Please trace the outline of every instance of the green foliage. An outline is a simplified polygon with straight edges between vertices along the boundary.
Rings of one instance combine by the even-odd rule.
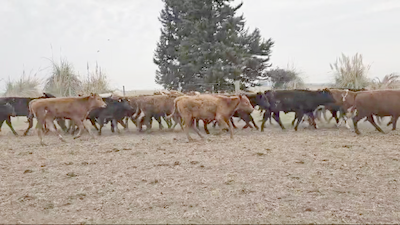
[[[39,87],[40,83],[41,83],[40,79],[37,78],[35,73],[32,77],[31,75],[26,75],[25,70],[23,70],[23,72],[22,76],[18,79],[13,81],[10,79],[6,82],[6,90],[4,94],[4,96],[9,97],[32,97],[40,96]]]
[[[82,83],[77,76],[74,71],[72,65],[68,61],[64,59],[60,59],[60,62],[58,63],[51,59],[52,67],[51,76],[47,79],[45,85],[44,90],[58,97],[73,96],[77,96],[81,88]]]
[[[266,71],[266,75],[272,83],[272,88],[275,89],[289,89],[302,88],[304,87],[304,83],[298,72],[297,72],[293,69],[285,69],[275,68],[277,69],[272,69],[267,72]]]
[[[272,39],[262,40],[259,29],[249,32],[245,27],[245,21],[243,16],[235,16],[236,12],[243,4],[233,7],[229,4],[233,0],[206,0],[202,1],[194,0],[163,0],[165,4],[159,19],[162,24],[161,34],[154,57],[154,62],[158,67],[156,75],[156,83],[163,85],[167,89],[178,89],[181,85],[183,92],[192,90],[203,91],[234,90],[234,80],[240,80],[243,88],[255,85],[256,81],[265,77],[264,70],[270,66],[268,63],[273,43]]]
[[[335,78],[335,83],[336,87],[345,88],[351,88],[358,89],[367,87],[370,83],[369,78],[368,80],[367,74],[370,68],[370,65],[364,65],[362,55],[357,53],[351,58],[347,56],[342,53],[341,57],[337,59],[335,63],[329,65],[334,74]]]

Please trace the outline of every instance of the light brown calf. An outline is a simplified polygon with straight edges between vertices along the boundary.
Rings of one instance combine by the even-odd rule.
[[[376,124],[373,118],[374,115],[382,117],[387,116],[392,116],[393,126],[393,130],[397,129],[396,128],[396,124],[397,120],[400,115],[400,105],[398,104],[400,101],[400,90],[376,90],[372,91],[368,91],[356,92],[354,103],[350,110],[352,114],[354,127],[356,134],[360,134],[357,124],[360,120],[366,117],[369,122],[380,132],[384,133],[382,129]]]
[[[193,140],[189,134],[189,129],[191,126],[202,139],[203,137],[195,125],[194,126],[194,122],[197,118],[197,120],[210,121],[217,120],[220,126],[227,125],[229,129],[230,133],[230,137],[233,138],[232,124],[230,123],[230,119],[235,111],[236,111],[241,101],[249,105],[252,109],[252,107],[247,97],[243,96],[230,96],[232,97],[222,96],[210,95],[204,94],[206,95],[190,96],[183,96],[179,97],[174,100],[174,112],[167,117],[172,117],[174,113],[178,112],[182,118],[185,126],[185,131],[189,141]]]
[[[82,131],[85,127],[83,122],[87,117],[88,113],[92,110],[96,108],[102,108],[106,107],[106,104],[98,94],[92,94],[85,97],[69,97],[59,98],[37,99],[30,102],[29,107],[30,112],[37,118],[37,125],[36,127],[40,141],[40,144],[44,145],[42,134],[42,127],[46,122],[50,130],[57,132],[60,140],[64,141],[64,140],[60,133],[55,129],[53,121],[56,117],[61,118],[70,119],[78,126],[79,130],[78,134],[73,138],[75,139],[80,137]],[[88,130],[90,134],[90,129],[88,129]]]

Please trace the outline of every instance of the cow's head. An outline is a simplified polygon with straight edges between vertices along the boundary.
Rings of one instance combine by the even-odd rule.
[[[258,92],[256,95],[256,101],[258,105],[259,105],[261,109],[268,109],[270,106],[269,100],[268,100],[267,96],[263,93],[262,92]]]
[[[119,105],[120,105],[121,109],[128,111],[133,110],[133,108],[130,103],[130,100],[125,98],[120,98],[117,100]]]
[[[246,97],[248,96],[243,95],[239,95],[240,100],[239,104],[237,108],[247,113],[249,113],[253,112],[254,108],[250,102],[250,100]]]
[[[105,108],[107,105],[100,96],[96,93],[91,93],[89,96],[89,104],[91,108]]]
[[[8,103],[3,104],[2,107],[4,109],[0,110],[4,112],[2,113],[4,113],[8,116],[12,116],[15,117],[16,115],[15,109],[14,108],[11,104],[7,102]]]

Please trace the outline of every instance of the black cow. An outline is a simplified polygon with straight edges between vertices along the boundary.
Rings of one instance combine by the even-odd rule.
[[[1,127],[4,121],[6,121],[6,123],[9,127],[13,133],[14,135],[18,135],[14,129],[11,122],[11,116],[16,116],[16,113],[13,106],[7,102],[3,101],[0,101],[0,130],[1,132]]]
[[[120,132],[117,126],[118,122],[125,128],[127,128],[123,120],[127,116],[131,114],[132,108],[129,103],[129,100],[122,98],[117,99],[108,97],[102,99],[107,104],[106,108],[100,108],[92,110],[86,118],[90,120],[92,125],[97,129],[100,136],[103,127],[105,123],[111,122],[111,129],[113,133],[115,127],[118,132]],[[100,128],[97,127],[96,122],[100,124]],[[75,131],[73,129],[72,133]]]
[[[28,119],[29,126],[25,132],[24,133],[25,136],[33,125],[33,121],[32,119],[33,115],[30,115],[29,110],[29,102],[38,98],[18,97],[2,97],[1,99],[0,97],[0,101],[7,102],[11,105],[12,105],[15,111],[17,117],[18,116],[26,116]],[[40,98],[49,98],[54,97],[54,96],[48,93],[43,93],[43,96],[39,97]],[[66,129],[62,122],[58,121],[57,121],[62,129]],[[0,127],[0,129],[2,124],[1,122]]]
[[[269,118],[273,115],[274,120],[279,124],[282,129],[285,129],[280,119],[279,113],[282,111],[285,113],[291,112],[295,112],[295,119],[297,119],[296,126],[293,128],[297,131],[298,126],[302,119],[305,114],[309,116],[313,122],[314,127],[316,128],[313,111],[319,106],[335,102],[334,101],[333,97],[328,89],[319,90],[315,91],[298,89],[296,90],[279,90],[265,91],[265,94],[270,104],[270,108],[265,111],[264,116],[261,127],[261,131],[263,131],[264,125],[268,118]]]

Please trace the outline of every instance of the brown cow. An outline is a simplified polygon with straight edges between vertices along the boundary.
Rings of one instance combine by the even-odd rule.
[[[49,126],[50,130],[55,131],[59,135],[60,140],[65,141],[59,132],[55,128],[53,122],[55,118],[63,118],[72,120],[79,128],[79,132],[73,139],[80,138],[82,130],[86,127],[83,122],[87,117],[88,113],[92,110],[96,108],[102,108],[106,107],[106,104],[98,94],[92,94],[85,97],[67,97],[59,98],[37,99],[31,101],[29,105],[29,109],[32,114],[37,118],[37,123],[36,127],[40,141],[40,144],[44,145],[42,134],[42,127],[46,122]],[[86,129],[90,132],[90,129]]]
[[[368,91],[358,92],[356,93],[353,105],[349,110],[352,114],[354,127],[356,134],[360,134],[357,124],[360,120],[366,117],[369,122],[380,132],[384,133],[382,129],[375,123],[373,116],[378,116],[382,117],[387,116],[392,116],[393,126],[393,130],[395,130],[398,117],[400,116],[400,108],[397,103],[400,102],[400,90],[376,90],[372,91]]]
[[[146,130],[151,129],[151,121],[153,117],[158,121],[159,125],[159,129],[163,129],[163,127],[160,118],[172,113],[174,109],[174,99],[179,96],[184,94],[170,94],[163,95],[143,96],[137,100],[138,109],[133,117],[136,121],[137,126],[139,131],[142,131],[143,124],[146,125]]]
[[[185,128],[186,134],[189,140],[190,141],[194,140],[189,136],[189,129],[191,126],[202,139],[203,137],[197,128],[194,123],[196,119],[205,121],[209,122],[210,121],[217,120],[220,126],[227,125],[229,129],[230,133],[230,137],[233,138],[233,133],[232,124],[230,123],[230,119],[238,107],[241,102],[249,108],[253,109],[247,97],[243,96],[231,96],[231,97],[215,95],[211,95],[205,94],[206,95],[190,96],[183,96],[179,97],[174,100],[174,112],[167,117],[171,117],[177,112],[181,115]]]

